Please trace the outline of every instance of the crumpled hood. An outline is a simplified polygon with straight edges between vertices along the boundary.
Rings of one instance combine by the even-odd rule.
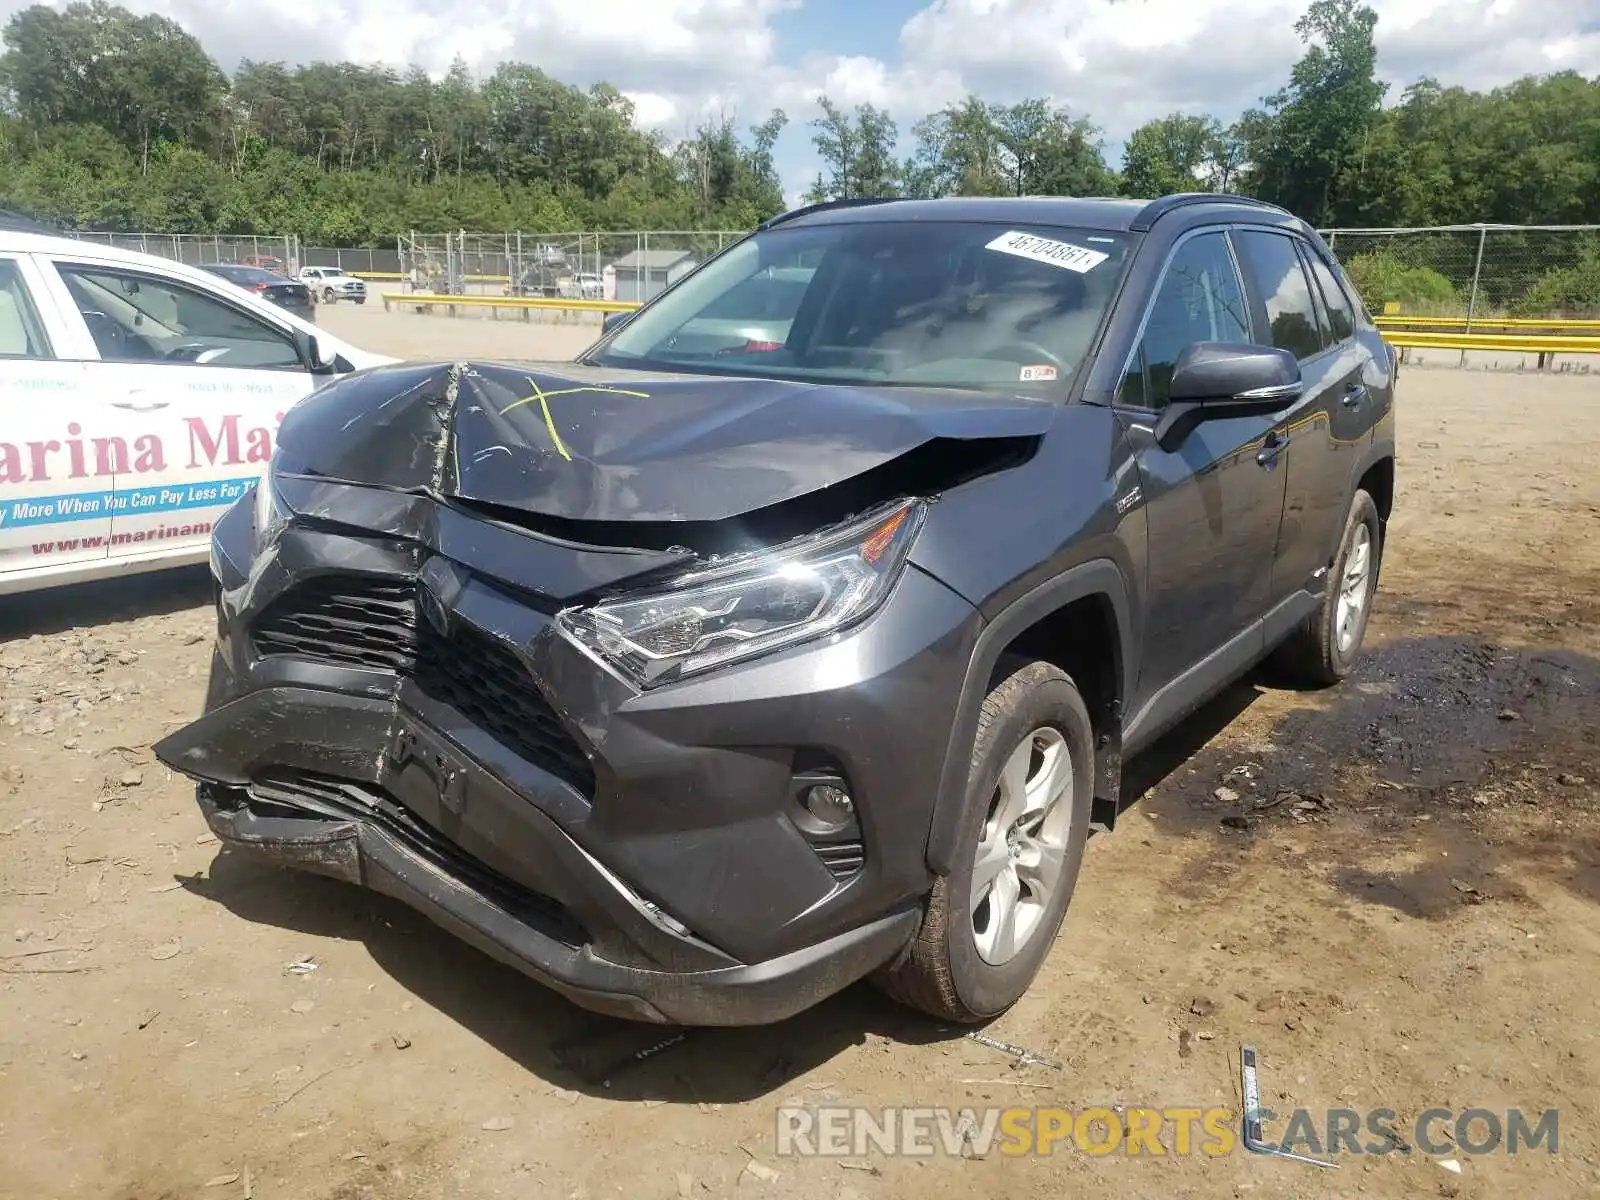
[[[562,364],[434,364],[387,366],[354,375],[322,389],[287,413],[280,429],[277,468],[283,472],[455,497],[559,519],[602,521],[716,521],[761,509],[850,479],[936,439],[1016,438],[1043,435],[1055,409],[1049,401],[948,389],[822,385],[768,379],[649,374]]]

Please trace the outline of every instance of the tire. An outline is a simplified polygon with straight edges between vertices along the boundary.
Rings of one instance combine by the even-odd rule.
[[[366,299],[364,296],[354,298],[354,303],[358,305],[363,305],[366,303]]]
[[[337,296],[336,292],[332,287],[324,288],[323,299],[330,304],[336,302]]]
[[[898,959],[878,973],[874,981],[897,1001],[937,1018],[962,1024],[989,1020],[1014,1004],[1031,984],[1055,940],[1074,888],[1088,835],[1093,793],[1093,733],[1086,705],[1072,680],[1053,664],[1035,660],[1021,664],[997,682],[984,700],[971,759],[967,808],[954,870],[933,885],[918,934]],[[1005,855],[1008,840],[990,820],[1008,792],[1001,784],[1004,767],[1031,742],[1026,781],[1037,781],[1051,763],[1070,763],[1070,778],[1040,830],[1044,838],[1025,840],[1020,857]],[[1026,881],[1012,910],[1020,926],[1025,912],[1030,917],[1011,956],[1005,957],[996,920],[996,892],[1016,885],[1003,883],[1002,876],[1023,880],[1034,871],[1034,853],[1044,843],[1058,852],[1060,864],[1045,903],[1024,906],[1029,893]],[[981,846],[998,844],[1003,864],[988,885],[980,880],[980,904],[970,904]]]
[[[1353,497],[1336,558],[1326,577],[1320,606],[1295,629],[1274,654],[1277,665],[1296,678],[1313,685],[1330,686],[1345,678],[1358,658],[1376,590],[1382,557],[1382,526],[1375,502],[1367,491],[1358,489]],[[1346,635],[1341,635],[1341,598],[1349,581],[1346,577],[1363,542],[1365,547],[1359,592],[1351,595],[1360,605],[1351,616],[1352,623]]]

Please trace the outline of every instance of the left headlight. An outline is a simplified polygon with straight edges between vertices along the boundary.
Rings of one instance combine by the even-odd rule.
[[[738,556],[714,567],[679,577],[660,591],[562,612],[558,619],[567,633],[643,687],[650,687],[840,631],[870,615],[886,598],[901,570],[927,509],[924,501],[908,501],[837,530],[804,538],[773,550]]]

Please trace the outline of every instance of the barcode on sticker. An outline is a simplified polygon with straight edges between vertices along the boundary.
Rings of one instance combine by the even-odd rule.
[[[1024,258],[1080,273],[1086,273],[1110,258],[1106,253],[1069,243],[1018,231],[1008,231],[986,244],[987,249]]]
[[[1025,365],[1020,368],[1020,381],[1029,382],[1052,381],[1057,379],[1058,374],[1056,366],[1051,365]]]

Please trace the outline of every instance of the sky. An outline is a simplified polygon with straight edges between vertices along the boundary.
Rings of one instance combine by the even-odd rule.
[[[819,92],[849,107],[866,101],[888,109],[906,135],[913,120],[973,91],[996,103],[1044,95],[1103,128],[1108,160],[1117,167],[1123,138],[1144,121],[1181,109],[1231,119],[1283,84],[1302,47],[1292,27],[1309,0],[498,0],[125,0],[127,8],[167,14],[193,33],[225,70],[244,58],[298,62],[336,59],[418,65],[440,74],[458,53],[480,74],[506,59],[525,60],[574,85],[610,81],[634,101],[639,123],[681,137],[706,115],[726,113],[749,127],[780,107],[792,118],[776,154],[787,196],[796,202],[821,165],[809,140]],[[1595,0],[1368,0],[1378,13],[1379,72],[1392,83],[1390,99],[1422,75],[1479,89],[1527,74],[1569,69],[1600,76],[1600,9]],[[26,5],[20,0],[0,0],[0,21]]]

